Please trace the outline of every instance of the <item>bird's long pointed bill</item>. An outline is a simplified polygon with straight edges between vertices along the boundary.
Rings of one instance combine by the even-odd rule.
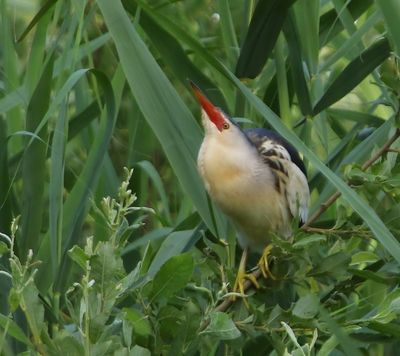
[[[224,122],[225,121],[221,112],[217,107],[212,104],[202,92],[197,85],[190,81],[190,84],[193,90],[196,97],[204,111],[206,112],[210,120],[219,128]]]

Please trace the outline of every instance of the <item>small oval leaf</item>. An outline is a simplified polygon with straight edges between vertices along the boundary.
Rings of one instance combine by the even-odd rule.
[[[214,312],[210,314],[210,322],[206,329],[199,334],[204,334],[212,336],[217,338],[221,340],[230,340],[235,339],[241,336],[241,332],[237,328],[231,318],[226,314],[222,312]]]
[[[187,285],[192,275],[194,267],[193,257],[191,253],[185,253],[171,258],[162,266],[155,276],[150,294],[151,300],[153,302],[163,299],[167,299]]]
[[[293,309],[292,314],[297,317],[303,319],[310,319],[312,318],[318,313],[319,309],[319,299],[316,295],[312,294],[307,294],[299,299],[296,303]]]

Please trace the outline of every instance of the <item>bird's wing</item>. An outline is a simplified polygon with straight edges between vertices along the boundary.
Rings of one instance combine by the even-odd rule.
[[[301,222],[305,223],[307,219],[310,196],[304,164],[298,154],[294,147],[275,132],[263,129],[251,129],[246,131],[246,134],[250,140],[256,147],[264,162],[268,165],[275,176],[276,188],[280,193],[285,195],[290,212],[293,217],[299,217]]]
[[[288,178],[286,186],[286,197],[291,214],[295,217],[299,216],[301,223],[306,223],[308,216],[308,211],[310,200],[310,194],[306,176],[303,173],[299,168],[299,167],[290,161],[287,166],[288,170]]]

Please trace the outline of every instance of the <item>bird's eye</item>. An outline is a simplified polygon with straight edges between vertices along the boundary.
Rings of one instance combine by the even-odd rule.
[[[226,129],[224,130],[229,129],[230,126],[229,123],[225,122],[223,125],[223,129]]]

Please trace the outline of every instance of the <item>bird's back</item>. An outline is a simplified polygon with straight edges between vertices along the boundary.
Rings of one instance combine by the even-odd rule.
[[[286,140],[280,135],[277,132],[263,128],[252,128],[244,130],[244,132],[251,142],[256,146],[259,151],[262,147],[263,143],[267,140],[272,141],[281,146],[285,148],[285,149],[289,154],[291,161],[296,164],[307,178],[307,174],[305,166],[296,149]]]
[[[297,151],[291,144],[275,131],[269,130],[262,128],[249,129],[244,131],[249,140],[254,144],[258,151],[264,162],[271,170],[275,177],[276,190],[284,196],[292,217],[299,217],[300,224],[305,223],[307,219],[310,196],[307,178],[307,174],[305,166]]]

